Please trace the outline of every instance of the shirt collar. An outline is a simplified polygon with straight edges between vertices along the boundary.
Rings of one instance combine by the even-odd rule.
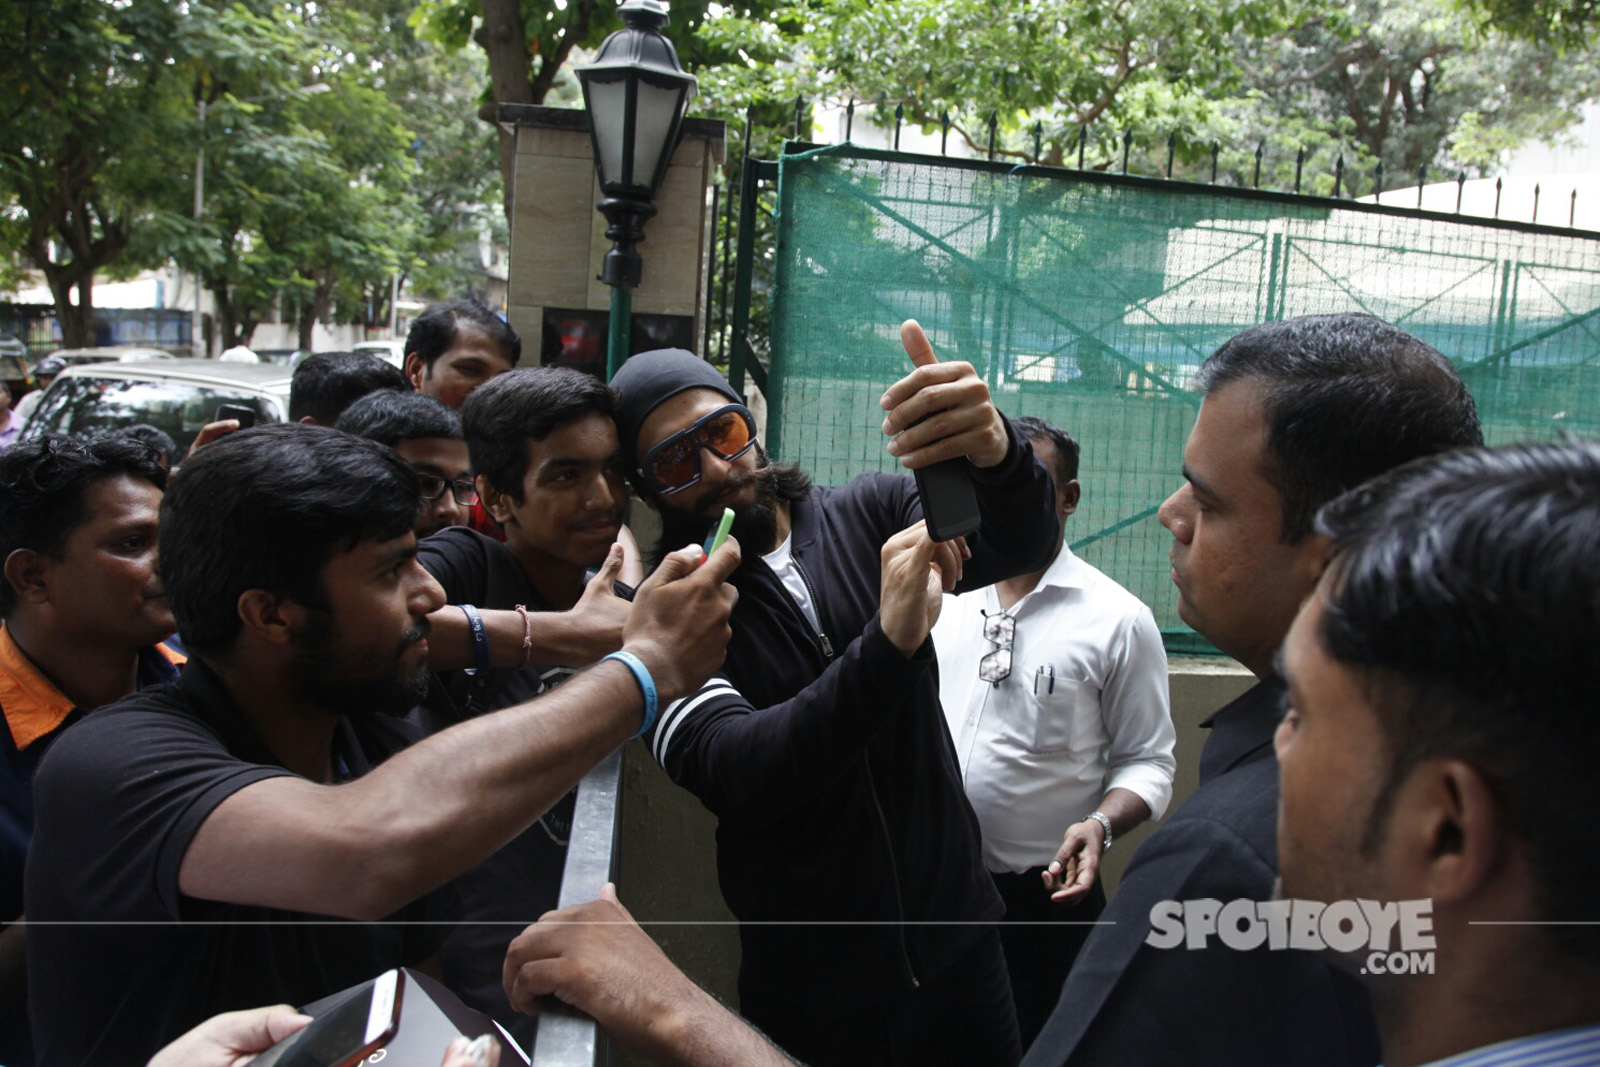
[[[1072,553],[1064,541],[1057,555],[1041,576],[1035,587],[1008,610],[1008,614],[1015,616],[1024,604],[1043,588],[1064,589],[1080,589],[1085,587],[1087,578],[1086,565]],[[985,598],[989,607],[995,611],[999,611],[998,584],[986,587]]]
[[[63,694],[40,672],[15,643],[8,628],[0,625],[0,706],[16,747],[20,751],[56,730],[75,709],[74,703]]]
[[[34,665],[16,644],[7,627],[0,625],[0,706],[18,752],[56,730],[76,709],[75,705]],[[163,644],[158,644],[140,653],[137,671],[137,688],[175,680],[187,657]]]
[[[1566,1067],[1594,1062],[1600,1055],[1600,1024],[1591,1024],[1512,1039],[1430,1062],[1426,1067]]]
[[[1074,589],[1083,588],[1086,583],[1086,565],[1074,555],[1068,545],[1063,542],[1058,553],[1042,576],[1036,588],[1049,587],[1065,589]]]

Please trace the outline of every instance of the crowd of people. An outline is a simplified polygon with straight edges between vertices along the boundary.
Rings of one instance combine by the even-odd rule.
[[[403,370],[366,355],[311,356],[295,370],[287,424],[209,427],[181,463],[144,432],[29,440],[0,451],[0,920],[0,1064],[238,1064],[306,1024],[293,1010],[399,966],[420,967],[527,1046],[544,996],[588,1011],[623,1046],[663,1064],[1329,1064],[1600,1063],[1600,914],[1586,877],[1600,841],[1592,761],[1600,752],[1600,681],[1586,652],[1600,628],[1600,444],[1484,447],[1473,397],[1443,354],[1368,315],[1315,316],[1247,328],[1205,361],[1180,486],[1161,507],[1181,619],[1256,677],[1252,689],[1210,716],[1193,795],[1178,799],[1166,655],[1150,608],[1069,549],[1068,521],[1095,483],[1072,434],[1041,419],[1006,417],[970,365],[940,361],[915,322],[902,327],[908,372],[882,394],[886,448],[907,471],[956,459],[973,483],[980,525],[963,539],[933,541],[911,477],[870,472],[833,487],[766,453],[745,400],[704,359],[674,348],[633,355],[609,385],[562,367],[520,367],[520,340],[491,312],[465,301],[429,309],[411,329]],[[684,977],[608,888],[593,903],[555,910],[578,779],[632,736],[717,818],[718,884],[740,927],[738,1015]],[[1237,940],[1217,909],[1278,901],[1378,907],[1424,900],[1432,919],[1427,974],[1379,973],[1362,952]],[[1107,895],[1101,862],[1119,837],[1161,819]],[[662,536],[642,551],[625,524],[631,492],[659,514]],[[1167,906],[1195,907],[1182,945],[1156,936]],[[735,515],[727,543],[701,546],[725,508]],[[485,1062],[456,1046],[446,1064]]]

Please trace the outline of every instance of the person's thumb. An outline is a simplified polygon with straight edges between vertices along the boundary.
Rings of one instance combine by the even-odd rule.
[[[909,358],[918,367],[936,364],[938,359],[920,324],[916,320],[908,319],[903,322],[901,328],[901,340]]]
[[[610,592],[620,572],[624,558],[624,553],[620,543],[614,543],[610,548],[604,561],[589,584],[598,585],[604,592]]]

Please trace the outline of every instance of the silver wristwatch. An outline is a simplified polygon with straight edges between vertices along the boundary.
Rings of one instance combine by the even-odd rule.
[[[1113,833],[1111,821],[1103,812],[1095,811],[1083,817],[1080,821],[1095,820],[1104,828],[1104,838],[1102,846],[1102,852],[1109,851],[1113,841]]]

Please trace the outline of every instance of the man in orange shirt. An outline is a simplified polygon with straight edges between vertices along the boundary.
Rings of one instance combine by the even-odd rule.
[[[175,628],[156,568],[158,518],[166,477],[152,448],[119,435],[88,440],[60,435],[23,443],[0,453],[0,620],[0,714],[7,728],[0,732],[0,919],[8,925],[0,932],[0,1063],[32,1063],[24,1006],[23,869],[33,826],[32,779],[43,753],[63,730],[89,711],[145,686],[173,680],[182,657],[160,644]]]

